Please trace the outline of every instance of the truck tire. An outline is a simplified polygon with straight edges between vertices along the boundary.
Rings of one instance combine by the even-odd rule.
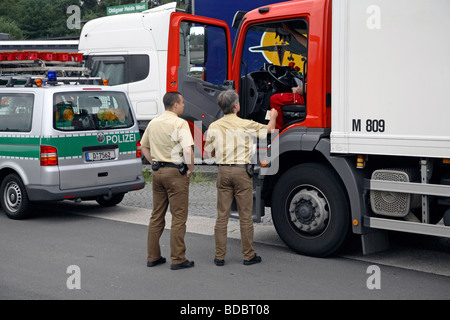
[[[12,219],[18,220],[26,218],[29,214],[29,209],[30,203],[27,192],[23,183],[20,177],[16,174],[8,174],[3,180],[0,187],[1,197],[0,199],[1,205],[7,216]]]
[[[283,174],[277,182],[272,195],[272,219],[277,232],[286,245],[295,251],[302,254],[319,257],[325,257],[331,255],[340,249],[344,243],[349,233],[350,219],[349,205],[344,187],[336,173],[325,165],[308,163],[293,167]]]

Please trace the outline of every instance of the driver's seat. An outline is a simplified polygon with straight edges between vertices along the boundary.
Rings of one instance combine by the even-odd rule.
[[[284,126],[293,122],[297,122],[305,120],[306,116],[306,105],[282,105],[281,108],[284,124],[283,122],[283,126]]]
[[[276,122],[276,129],[280,130],[286,125],[293,122],[303,121],[306,117],[306,107],[304,99],[302,95],[290,93],[280,93],[272,95],[270,102],[270,107],[276,109],[278,113],[278,116]]]

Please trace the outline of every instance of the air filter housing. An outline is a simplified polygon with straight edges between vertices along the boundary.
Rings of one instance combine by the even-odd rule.
[[[371,207],[374,213],[387,216],[396,217],[405,217],[410,211],[412,209],[420,206],[420,196],[405,193],[371,190],[370,193]],[[403,182],[414,182],[418,180],[418,174],[414,174],[414,171],[409,169],[381,169],[373,172],[371,180],[377,180]]]

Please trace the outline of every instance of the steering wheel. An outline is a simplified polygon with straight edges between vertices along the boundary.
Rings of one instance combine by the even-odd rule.
[[[278,83],[284,86],[289,88],[296,87],[297,85],[294,79],[294,76],[290,73],[288,68],[285,68],[277,66],[272,64],[267,67],[267,71],[272,78]],[[273,70],[277,68],[282,70],[285,72],[281,76],[277,76],[276,70]]]

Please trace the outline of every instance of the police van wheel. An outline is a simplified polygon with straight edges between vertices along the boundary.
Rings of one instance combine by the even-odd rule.
[[[96,199],[97,203],[100,205],[105,207],[114,206],[121,202],[123,200],[125,193],[121,193],[113,195],[112,195],[111,199],[106,196],[101,196]]]
[[[274,225],[281,239],[294,251],[311,256],[323,257],[331,255],[341,248],[348,236],[350,223],[350,215],[348,202],[345,190],[339,178],[335,172],[324,165],[310,163],[297,166],[290,169],[281,176],[274,189],[272,199],[272,217]]]
[[[23,219],[27,217],[29,212],[29,204],[30,202],[28,198],[27,192],[23,183],[19,176],[16,174],[8,174],[3,180],[0,188],[1,192],[1,205],[6,214],[9,218],[18,220]]]

